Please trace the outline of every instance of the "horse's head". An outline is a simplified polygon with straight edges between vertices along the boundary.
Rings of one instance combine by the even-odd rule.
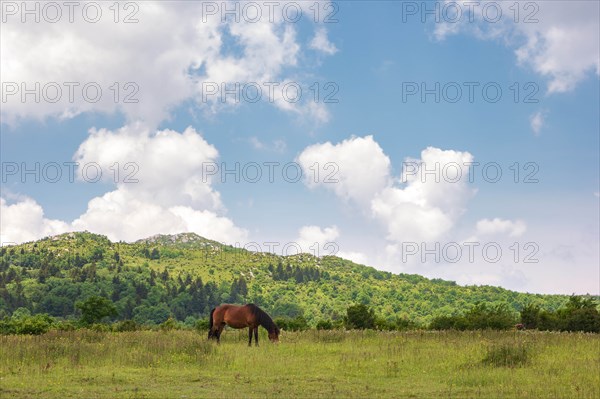
[[[279,342],[279,335],[280,331],[278,327],[274,326],[276,327],[274,328],[268,332],[268,337],[271,342],[275,343]]]

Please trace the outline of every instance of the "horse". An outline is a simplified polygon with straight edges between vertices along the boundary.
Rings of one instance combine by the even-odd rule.
[[[258,346],[258,327],[262,325],[268,332],[268,336],[271,342],[278,342],[280,330],[267,313],[254,304],[239,305],[223,304],[212,309],[210,313],[208,339],[214,338],[220,344],[220,336],[226,324],[233,328],[238,329],[249,327],[249,341],[248,345],[251,346],[252,340],[252,334],[254,331],[255,345]]]

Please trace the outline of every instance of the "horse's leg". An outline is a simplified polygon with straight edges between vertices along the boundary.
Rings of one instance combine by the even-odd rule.
[[[223,330],[223,326],[222,324],[217,327],[217,331],[215,333],[217,339],[217,343],[220,344],[220,336]]]
[[[248,346],[251,347],[252,338],[252,334],[253,330],[251,326],[249,328],[249,339]]]
[[[255,341],[255,345],[257,346],[259,345],[258,338],[258,326],[257,326],[255,327],[254,328],[254,333]]]

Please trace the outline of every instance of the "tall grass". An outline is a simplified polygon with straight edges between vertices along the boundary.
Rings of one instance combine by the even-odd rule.
[[[517,367],[524,366],[530,362],[531,352],[530,346],[527,343],[520,342],[516,343],[504,343],[488,347],[487,352],[482,363],[498,367]]]
[[[0,398],[259,398],[270,397],[293,398],[412,397],[435,398],[597,398],[600,394],[600,336],[592,334],[478,331],[470,332],[442,331],[377,332],[373,331],[310,330],[296,333],[283,332],[280,345],[271,344],[261,330],[260,346],[247,348],[247,331],[228,330],[223,333],[221,345],[206,341],[206,335],[184,330],[162,331],[104,332],[80,330],[48,333],[40,336],[0,336]]]

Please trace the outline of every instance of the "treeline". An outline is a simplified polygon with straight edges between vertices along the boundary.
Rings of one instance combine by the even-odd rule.
[[[555,312],[550,312],[542,309],[536,305],[530,305],[525,307],[521,312],[520,320],[524,327],[528,329],[550,330],[561,331],[575,331],[600,332],[600,315],[598,311],[596,303],[590,298],[585,298],[577,296],[572,296],[566,306]]]
[[[334,320],[321,320],[317,322],[316,328],[325,330],[342,328],[351,329],[398,330],[420,329],[441,330],[480,330],[491,329],[495,330],[522,329],[535,329],[543,331],[556,331],[587,332],[600,333],[600,315],[597,304],[591,299],[573,295],[564,307],[554,312],[543,310],[539,306],[531,304],[523,308],[519,314],[515,314],[507,304],[488,305],[484,303],[478,303],[467,312],[461,315],[436,317],[428,326],[423,326],[406,319],[397,318],[390,320],[377,315],[372,307],[361,304],[350,306],[347,310],[345,317]],[[311,328],[303,316],[298,316],[294,318],[281,317],[274,319],[281,328],[288,330],[305,330]]]
[[[489,306],[484,304],[478,304],[463,315],[438,317],[427,327],[419,325],[405,319],[388,320],[376,315],[374,309],[362,304],[348,306],[345,317],[334,320],[319,320],[314,328],[321,330],[344,329],[368,329],[388,331],[396,331],[422,329],[439,330],[475,330],[492,329],[496,330],[521,329],[535,329],[547,331],[560,331],[600,333],[600,314],[595,303],[591,299],[572,296],[566,306],[555,312],[544,311],[534,305],[526,306],[517,318],[506,305]],[[121,332],[158,328],[164,330],[187,328],[194,328],[200,331],[208,330],[208,318],[187,318],[184,323],[172,317],[157,325],[149,325],[128,319],[110,323],[106,322],[118,314],[115,304],[107,298],[94,296],[76,304],[82,315],[78,320],[59,320],[46,314],[32,315],[26,308],[21,308],[14,312],[12,316],[0,320],[0,334],[43,334],[51,329],[70,330],[81,328],[91,328],[96,330]],[[301,315],[294,317],[276,317],[275,322],[283,331],[300,331],[310,329],[309,322]]]
[[[554,312],[543,310],[535,304],[526,305],[521,311],[518,317],[504,304],[492,306],[480,303],[464,314],[453,316],[443,316],[435,318],[430,324],[430,328],[436,330],[454,329],[459,330],[494,329],[502,330],[514,328],[518,323],[518,328],[525,329],[535,329],[547,331],[579,331],[600,333],[600,315],[597,305],[592,299],[573,295],[564,307]]]

